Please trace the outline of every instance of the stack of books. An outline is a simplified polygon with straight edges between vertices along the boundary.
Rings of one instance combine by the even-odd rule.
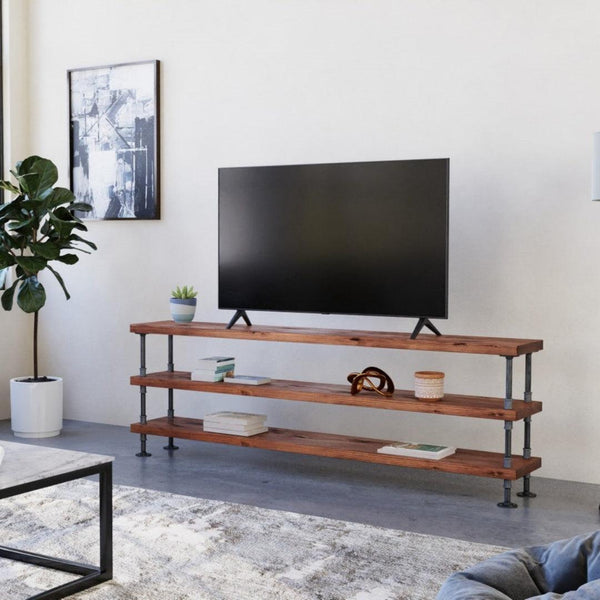
[[[268,431],[266,424],[266,415],[235,412],[219,412],[206,415],[204,419],[204,431],[249,437],[255,435]]]
[[[424,458],[438,460],[456,453],[456,448],[452,447],[437,445],[409,442],[395,442],[377,449],[378,453],[388,454],[418,458]]]
[[[199,359],[198,368],[191,372],[191,379],[197,381],[219,382],[223,381],[225,377],[232,377],[234,374],[235,361],[234,357],[222,356],[213,356]]]

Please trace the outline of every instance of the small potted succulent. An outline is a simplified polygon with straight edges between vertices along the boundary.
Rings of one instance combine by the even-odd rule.
[[[174,321],[179,322],[189,322],[193,320],[197,303],[197,293],[192,286],[186,286],[178,287],[172,291],[172,295],[170,301],[171,314]]]

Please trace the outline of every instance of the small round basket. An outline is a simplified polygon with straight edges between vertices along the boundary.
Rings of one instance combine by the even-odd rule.
[[[442,399],[444,395],[444,372],[426,371],[417,371],[415,374],[415,397],[420,400],[427,401],[438,401]]]

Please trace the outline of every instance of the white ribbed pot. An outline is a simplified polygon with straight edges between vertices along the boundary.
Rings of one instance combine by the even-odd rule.
[[[444,396],[444,372],[428,371],[419,371],[415,373],[415,397],[420,400],[429,401],[440,401]]]
[[[191,322],[194,318],[197,302],[197,298],[182,299],[176,298],[170,298],[170,307],[173,320],[177,322]]]
[[[15,436],[26,438],[40,438],[51,437],[59,435],[62,428],[63,410],[63,382],[62,378],[51,376],[48,381],[37,382],[28,381],[26,377],[10,379],[11,413],[11,427]]]

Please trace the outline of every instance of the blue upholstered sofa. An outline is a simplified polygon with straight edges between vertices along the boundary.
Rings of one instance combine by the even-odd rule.
[[[493,557],[462,572],[456,573],[449,577],[438,593],[436,600],[600,600],[600,531],[544,545],[513,550]]]

